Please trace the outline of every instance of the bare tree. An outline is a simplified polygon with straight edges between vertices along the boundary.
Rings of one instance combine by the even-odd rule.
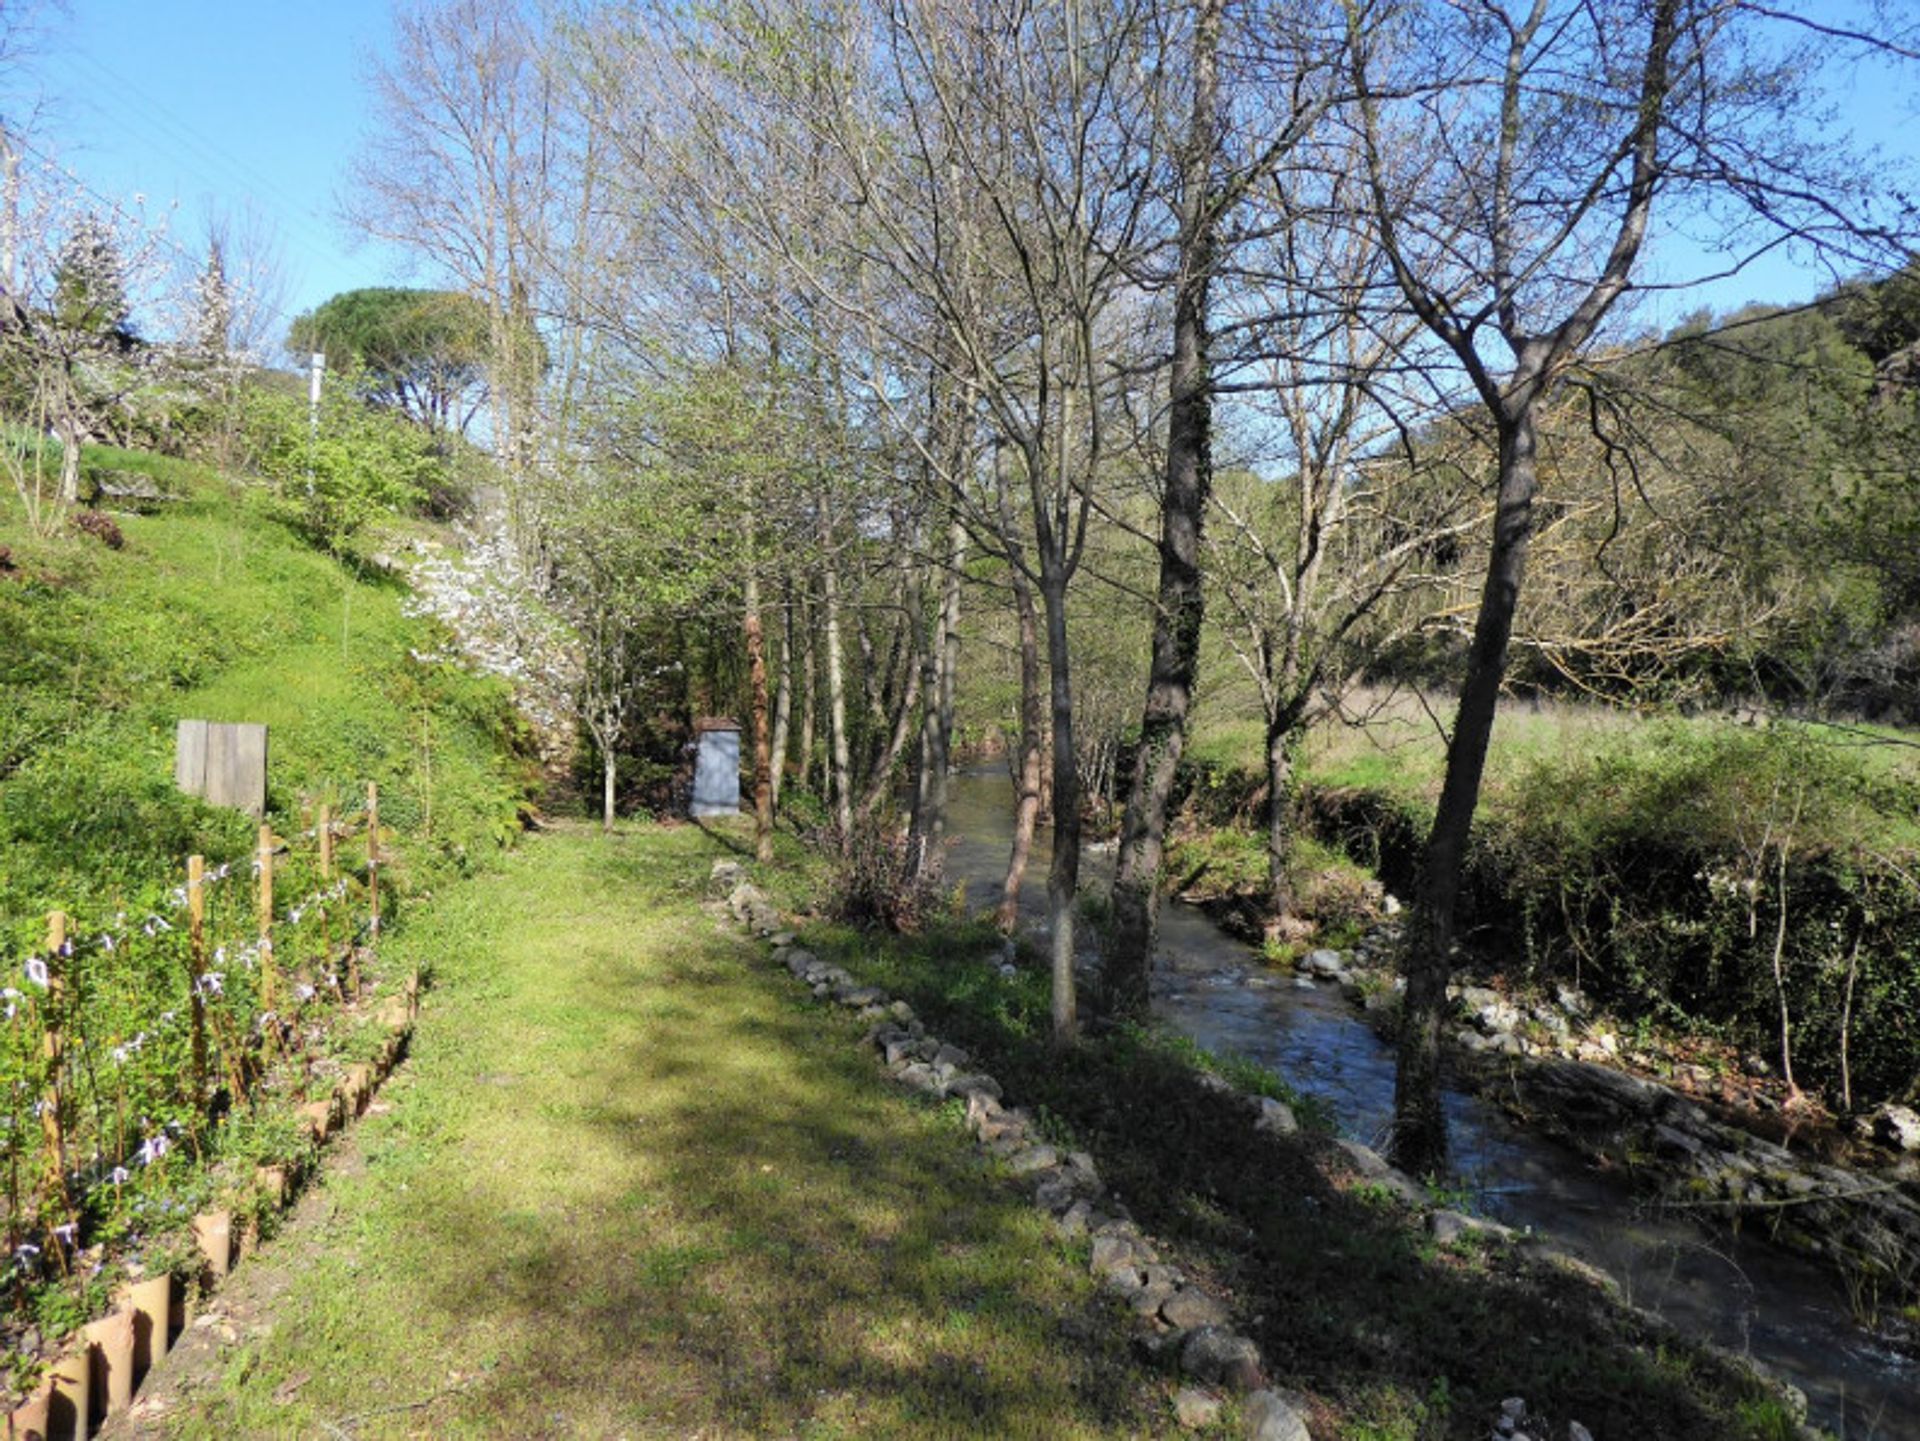
[[[569,201],[592,193],[588,169],[568,168],[559,91],[562,84],[534,16],[521,0],[411,0],[396,11],[393,59],[370,69],[374,119],[342,207],[351,225],[407,248],[487,306],[495,452],[508,478],[510,515],[517,529],[527,525],[525,488],[533,472],[540,380],[546,357],[539,336],[543,258],[567,252],[566,226],[576,215]]]
[[[1851,205],[1861,190],[1807,132],[1807,88],[1819,59],[1791,35],[1798,8],[1730,0],[1542,0],[1457,6],[1433,0],[1395,12],[1367,3],[1349,4],[1349,65],[1368,181],[1370,220],[1406,304],[1450,355],[1495,430],[1498,458],[1493,540],[1409,937],[1392,1154],[1413,1171],[1437,1170],[1447,1153],[1440,1089],[1440,1036],[1455,942],[1455,906],[1533,527],[1539,408],[1629,290],[1658,205],[1679,213],[1741,204],[1772,239],[1785,231],[1805,242],[1844,241],[1869,254]]]

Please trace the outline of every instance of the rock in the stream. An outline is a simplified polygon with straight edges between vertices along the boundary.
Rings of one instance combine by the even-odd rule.
[[[1311,1441],[1311,1434],[1296,1398],[1271,1390],[1258,1390],[1248,1397],[1244,1411],[1249,1441]]]
[[[1920,1113],[1906,1106],[1888,1104],[1879,1108],[1873,1115],[1873,1129],[1875,1138],[1897,1150],[1904,1152],[1920,1152]]]
[[[1584,1425],[1577,1421],[1573,1421],[1568,1424],[1567,1441],[1594,1441],[1592,1434]]]
[[[1345,968],[1339,952],[1329,949],[1321,949],[1310,952],[1300,963],[1300,968],[1315,976],[1327,979],[1338,979],[1343,973]]]

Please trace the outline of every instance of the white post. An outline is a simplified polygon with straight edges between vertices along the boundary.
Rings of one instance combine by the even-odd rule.
[[[306,480],[308,496],[313,496],[313,452],[317,439],[325,362],[324,352],[313,352],[310,358],[310,438]]]

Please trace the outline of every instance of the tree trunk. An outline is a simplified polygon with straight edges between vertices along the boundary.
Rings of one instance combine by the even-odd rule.
[[[1011,934],[1017,923],[1019,897],[1042,804],[1043,736],[1045,725],[1038,633],[1039,625],[1032,588],[1024,572],[1014,566],[1011,574],[1019,636],[1021,693],[1017,764],[1014,771],[1016,798],[1011,849],[996,922],[1003,932]]]
[[[603,833],[611,834],[614,826],[616,799],[617,757],[611,745],[602,742],[599,747],[601,752],[603,775]]]
[[[789,591],[783,594],[780,607],[781,625],[779,667],[775,694],[772,745],[771,805],[777,813],[786,769],[791,726],[794,656],[794,631],[791,595]]]
[[[1272,918],[1277,922],[1291,915],[1294,901],[1290,873],[1294,838],[1291,813],[1294,794],[1295,757],[1299,739],[1298,711],[1290,706],[1276,713],[1268,725],[1266,752],[1268,792],[1267,825],[1267,864]]]
[[[1052,1040],[1056,1046],[1070,1045],[1078,1038],[1074,940],[1081,825],[1075,750],[1066,607],[1068,574],[1060,563],[1050,560],[1042,570],[1042,588],[1048,637],[1052,726],[1052,793],[1054,825],[1052,862],[1048,878],[1048,911],[1050,950]]]
[[[62,449],[58,497],[60,505],[70,507],[79,501],[80,479],[84,430],[79,420],[76,403],[70,400],[59,408],[56,424]]]
[[[826,671],[831,769],[830,777],[835,819],[843,848],[850,842],[853,824],[850,747],[847,729],[846,690],[837,569],[828,555],[823,560],[821,573],[826,645]]]
[[[936,759],[936,751],[940,748],[938,706],[940,690],[940,662],[943,650],[938,613],[919,657],[920,691],[925,700],[922,712],[908,839],[910,868],[916,876],[924,873],[929,846],[928,835],[931,816],[933,776],[936,764],[944,765],[944,757]],[[910,620],[917,632],[926,624],[917,594]]]
[[[892,789],[892,777],[908,737],[915,708],[919,701],[922,683],[917,662],[910,669],[905,689],[894,714],[889,718],[883,746],[856,807],[856,812],[861,819],[871,818]],[[915,630],[917,635],[918,601],[908,601],[909,610],[916,615]]]
[[[941,600],[928,669],[933,679],[923,730],[923,766],[916,797],[914,864],[918,875],[936,874],[942,859],[948,801],[958,660],[962,570],[965,560],[967,534],[956,513],[950,524],[949,554],[942,582]]]
[[[750,567],[745,580],[745,605],[744,628],[749,670],[756,859],[763,863],[773,860],[773,791],[770,736],[768,679],[760,604],[760,591],[757,573]]]
[[[1457,903],[1471,821],[1477,804],[1531,531],[1531,509],[1537,489],[1536,432],[1530,397],[1500,417],[1498,500],[1491,553],[1448,755],[1442,792],[1425,849],[1404,965],[1407,982],[1399,1047],[1392,1154],[1395,1164],[1415,1175],[1436,1174],[1446,1165],[1447,1133],[1441,1098],[1440,1037],[1455,942]]]
[[[1195,102],[1183,161],[1181,263],[1174,308],[1168,444],[1161,514],[1160,567],[1149,683],[1129,787],[1113,886],[1113,930],[1104,967],[1108,1003],[1117,1014],[1139,1017],[1147,1012],[1167,817],[1186,736],[1204,616],[1200,563],[1201,536],[1211,484],[1211,385],[1207,323],[1214,246],[1210,178],[1218,146],[1216,54],[1223,0],[1202,0],[1194,37]]]
[[[801,612],[801,719],[799,741],[799,763],[798,782],[804,790],[812,787],[815,757],[819,687],[813,627],[803,605]]]

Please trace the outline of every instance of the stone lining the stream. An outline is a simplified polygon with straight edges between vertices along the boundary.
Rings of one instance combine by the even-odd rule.
[[[1564,989],[1553,1005],[1520,1006],[1489,987],[1458,984],[1448,992],[1468,1021],[1453,1028],[1451,1038],[1464,1076],[1526,1112],[1531,1123],[1625,1170],[1667,1202],[1735,1227],[1748,1222],[1773,1242],[1795,1252],[1835,1262],[1851,1285],[1869,1281],[1885,1289],[1896,1308],[1920,1298],[1920,1162],[1902,1161],[1886,1174],[1849,1170],[1809,1157],[1720,1120],[1683,1092],[1605,1064],[1617,1049],[1610,1032],[1581,1035],[1585,998]],[[1390,1007],[1402,981],[1387,967],[1399,938],[1391,924],[1369,933],[1350,954],[1318,949],[1297,963],[1302,974],[1338,986],[1350,1001],[1371,1014]],[[1903,1117],[1877,1113],[1872,1124],[1898,1141]],[[1519,1033],[1529,1027],[1540,1040],[1529,1040]]]

